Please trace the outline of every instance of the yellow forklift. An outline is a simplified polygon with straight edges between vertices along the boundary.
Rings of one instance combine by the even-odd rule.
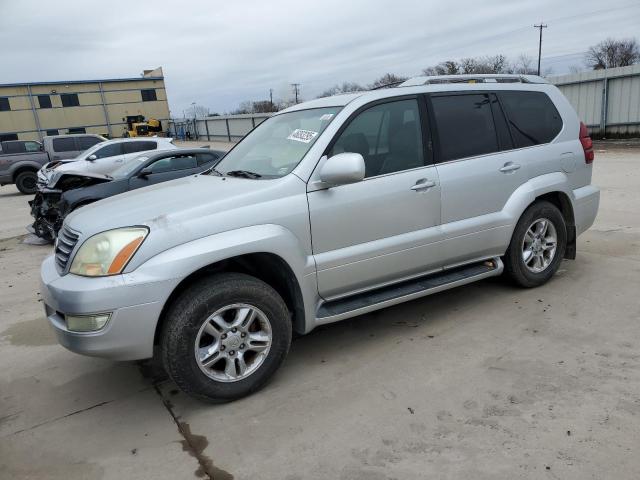
[[[162,125],[160,121],[156,119],[148,119],[147,121],[143,115],[138,115],[134,116],[126,116],[127,129],[123,136],[128,137],[140,137],[157,135],[162,132]]]

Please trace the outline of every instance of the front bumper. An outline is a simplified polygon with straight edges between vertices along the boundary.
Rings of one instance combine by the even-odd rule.
[[[61,345],[76,353],[119,360],[133,360],[149,358],[153,355],[153,346],[156,326],[164,304],[178,281],[150,279],[133,273],[107,277],[88,278],[71,274],[60,276],[55,266],[54,257],[50,255],[42,264],[40,289],[46,315]],[[70,332],[66,327],[64,314],[84,315],[96,313],[112,313],[109,321],[100,331],[85,333]]]

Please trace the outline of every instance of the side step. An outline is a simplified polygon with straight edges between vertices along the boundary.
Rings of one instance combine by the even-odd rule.
[[[317,311],[317,324],[322,324],[334,322],[397,304],[469,283],[485,278],[500,275],[504,268],[501,259],[497,257],[491,259],[448,269],[425,276],[416,278],[370,291],[323,303]]]

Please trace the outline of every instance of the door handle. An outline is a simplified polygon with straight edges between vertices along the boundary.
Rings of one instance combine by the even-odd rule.
[[[498,170],[503,173],[507,173],[515,171],[521,168],[521,165],[512,162],[508,162],[504,164],[505,165]]]
[[[434,181],[429,180],[425,179],[422,179],[417,181],[416,184],[411,187],[411,190],[416,191],[421,191],[436,186],[436,182]]]

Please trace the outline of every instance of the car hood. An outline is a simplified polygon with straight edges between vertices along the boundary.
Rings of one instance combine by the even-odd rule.
[[[112,181],[114,179],[107,175],[89,172],[68,170],[70,171],[61,171],[56,169],[51,174],[48,180],[47,188],[65,191],[89,186]]]
[[[83,239],[103,231],[127,226],[148,226],[150,233],[139,253],[147,258],[171,247],[210,235],[242,227],[270,223],[285,225],[292,216],[308,219],[306,196],[306,184],[299,178],[292,174],[279,179],[259,180],[198,174],[123,193],[100,201],[73,212],[65,220],[65,225],[79,233]],[[293,199],[297,195],[300,199]]]

